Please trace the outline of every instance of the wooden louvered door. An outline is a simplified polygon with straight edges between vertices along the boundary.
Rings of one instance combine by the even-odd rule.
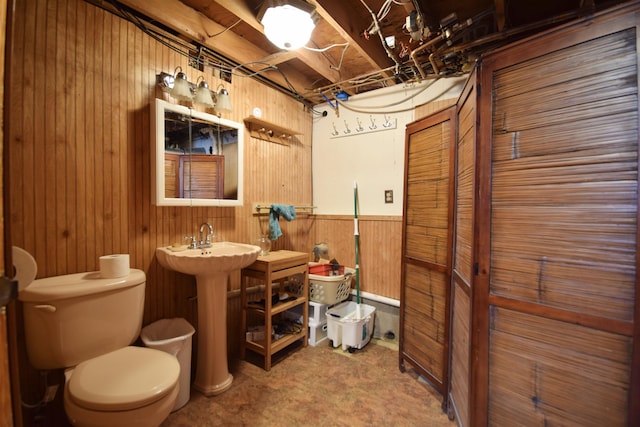
[[[455,106],[408,125],[406,136],[405,159],[405,177],[400,318],[400,369],[404,370],[406,361],[423,375],[445,396],[447,385],[449,309],[449,287],[451,271],[453,169],[455,149]]]
[[[475,180],[476,114],[476,75],[474,71],[468,79],[458,102],[457,117],[455,199],[454,234],[453,242],[454,248],[451,288],[451,321],[449,395],[449,411],[461,427],[469,426],[469,379],[471,331],[471,301],[473,274],[473,242],[474,224],[473,217]]]
[[[210,155],[190,154],[180,156],[180,169],[182,186],[181,187],[183,191],[181,197],[187,198],[210,199],[220,199],[224,198],[224,156],[216,155]]]
[[[477,355],[472,377],[474,386],[473,425],[511,425],[620,426],[640,424],[639,364],[638,229],[638,3],[562,28],[511,46],[485,57],[481,65],[479,191],[478,279],[474,282],[473,303]]]

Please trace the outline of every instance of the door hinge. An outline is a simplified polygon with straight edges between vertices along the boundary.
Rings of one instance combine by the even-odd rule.
[[[479,266],[477,262],[475,262],[473,267],[474,271],[474,275],[477,276],[478,276],[479,272]]]
[[[0,277],[0,307],[6,306],[10,301],[17,298],[18,292],[18,281],[10,279],[4,276]]]

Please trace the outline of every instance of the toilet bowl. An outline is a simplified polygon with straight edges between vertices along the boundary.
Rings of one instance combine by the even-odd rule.
[[[65,372],[64,406],[67,415],[72,424],[79,426],[114,426],[133,425],[143,427],[158,426],[171,412],[179,391],[178,383],[180,367],[176,357],[158,350],[138,347],[126,347],[83,362],[74,368],[69,368]]]
[[[34,274],[29,275],[30,279],[22,282],[19,291],[19,299],[23,305],[25,339],[29,361],[34,368],[40,370],[65,369],[64,405],[67,416],[72,423],[79,426],[158,426],[171,413],[179,393],[180,364],[175,356],[156,349],[132,346],[140,334],[143,314],[146,277],[142,270],[130,269],[129,274],[122,277],[106,278],[98,272],[79,273],[33,280]],[[26,257],[30,254],[14,249],[14,255]]]

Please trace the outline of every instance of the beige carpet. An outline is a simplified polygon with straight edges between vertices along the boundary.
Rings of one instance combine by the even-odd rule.
[[[221,395],[208,398],[193,390],[188,404],[171,415],[161,426],[301,426],[439,426],[456,427],[441,410],[441,397],[411,370],[401,374],[398,367],[398,353],[394,343],[373,340],[366,347],[351,354],[340,349],[331,349],[326,340],[315,347],[309,346],[294,352],[273,366],[269,372],[254,364],[242,361],[233,368],[234,381],[230,389]]]

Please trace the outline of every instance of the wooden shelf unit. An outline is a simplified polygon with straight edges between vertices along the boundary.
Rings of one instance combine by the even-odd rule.
[[[253,116],[250,116],[244,119],[246,125],[249,130],[252,137],[270,142],[273,142],[285,145],[289,145],[294,136],[301,133],[275,124],[274,124]]]
[[[285,250],[280,250],[261,256],[252,264],[242,270],[241,279],[242,329],[244,335],[247,330],[249,314],[254,314],[264,317],[265,340],[252,341],[243,336],[241,340],[241,358],[245,359],[247,349],[264,356],[264,369],[268,371],[271,369],[272,356],[297,341],[302,339],[302,347],[307,346],[308,340],[308,268],[309,254]],[[286,335],[277,340],[273,340],[271,334],[266,332],[272,330],[274,316],[278,315],[297,306],[302,306],[303,321],[300,332]],[[273,304],[271,299],[274,289],[274,282],[277,286],[278,293],[284,292],[284,284],[287,279],[298,274],[303,274],[303,281],[302,292],[295,300]],[[264,285],[264,306],[248,301],[247,289],[250,279],[257,279],[262,281]]]

